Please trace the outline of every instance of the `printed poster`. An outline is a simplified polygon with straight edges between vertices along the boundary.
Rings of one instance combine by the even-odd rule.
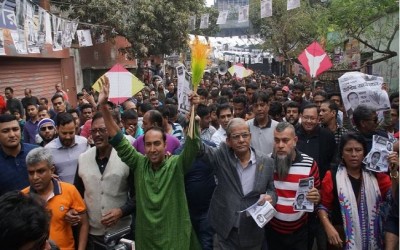
[[[177,72],[178,84],[178,111],[184,114],[189,113],[190,111],[190,103],[188,97],[191,92],[192,92],[191,85],[191,77],[183,65],[184,64],[180,64],[180,65],[176,67]]]
[[[28,53],[25,38],[25,34],[23,29],[19,29],[15,30],[11,30],[11,36],[15,47],[18,54],[26,54]]]
[[[200,25],[200,29],[207,29],[209,26],[209,14],[203,14],[201,17]]]
[[[225,10],[227,11],[220,11],[219,14],[216,24],[221,25],[221,24],[225,24],[227,20],[228,14],[229,11]]]
[[[297,8],[301,7],[300,6],[300,0],[287,0],[287,10],[291,10]]]
[[[192,31],[196,29],[196,16],[194,15],[190,17],[189,20],[189,30]]]
[[[272,0],[264,0],[262,1],[261,2],[261,8],[260,12],[261,14],[261,18],[269,17],[272,16]]]
[[[5,42],[4,38],[3,29],[0,29],[0,55],[5,55],[5,50],[4,45],[5,47]]]
[[[78,36],[79,46],[82,47],[93,46],[90,30],[78,30],[77,32]]]
[[[310,201],[308,201],[306,197],[308,193],[314,186],[314,177],[310,177],[308,178],[300,179],[299,181],[299,185],[298,189],[296,193],[295,200],[293,204],[293,210],[296,211],[300,211],[313,212],[314,210],[314,203]]]
[[[376,135],[373,135],[373,142],[371,150],[369,152],[365,158],[364,157],[363,163],[366,164],[366,169],[367,169],[374,172],[387,172],[389,168],[388,158],[389,154],[393,151],[393,144],[394,144],[396,140],[394,137],[388,138]]]
[[[249,17],[249,5],[245,5],[247,6],[243,6],[239,7],[239,11],[238,20],[239,23],[246,22],[248,21]]]
[[[276,211],[270,202],[266,201],[263,205],[259,205],[257,202],[245,210],[248,214],[250,214],[259,227],[262,228],[273,218],[276,213]]]
[[[13,3],[9,1],[5,0],[1,3],[0,8],[0,28],[2,28],[12,30],[16,30],[17,28],[17,23],[16,16],[14,11],[15,7]]]
[[[359,72],[348,72],[339,78],[339,85],[343,102],[348,116],[350,119],[353,117],[353,113],[355,109],[358,105],[363,104],[374,108],[378,111],[390,109],[390,103],[388,95],[386,91],[382,90],[383,78],[378,76],[369,75]]]

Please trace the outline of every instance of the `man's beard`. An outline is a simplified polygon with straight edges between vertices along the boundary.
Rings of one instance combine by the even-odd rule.
[[[284,156],[278,156],[275,152],[274,157],[275,169],[278,176],[279,180],[282,180],[286,178],[289,172],[290,168],[292,164],[293,152],[292,152]]]

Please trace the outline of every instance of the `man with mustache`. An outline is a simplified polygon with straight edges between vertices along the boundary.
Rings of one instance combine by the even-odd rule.
[[[41,140],[42,141],[37,144],[43,147],[49,143],[55,138],[57,137],[57,133],[56,128],[54,121],[49,118],[45,118],[41,120],[40,120],[38,124],[38,134]]]
[[[49,143],[45,146],[50,152],[52,156],[53,154],[56,174],[59,175],[61,181],[67,182],[73,184],[77,168],[79,155],[89,149],[89,146],[86,138],[76,135],[76,123],[71,114],[66,112],[58,113],[56,125],[57,125],[58,137]]]
[[[178,156],[166,156],[166,133],[158,126],[149,127],[146,131],[143,138],[146,156],[137,152],[124,137],[119,127],[112,118],[111,113],[106,106],[110,89],[109,80],[106,76],[101,82],[101,89],[99,97],[99,105],[103,115],[106,128],[110,137],[109,143],[113,146],[122,160],[130,168],[134,175],[134,186],[136,194],[136,220],[135,243],[136,249],[196,249],[200,248],[190,221],[184,185],[184,175],[190,169],[200,147],[200,141],[196,127],[193,137],[188,136],[182,153]],[[189,98],[196,106],[199,102],[198,98]]]
[[[298,188],[299,180],[310,177],[314,177],[314,187],[306,194],[306,199],[315,204],[319,204],[320,198],[319,192],[320,182],[318,168],[316,163],[312,158],[296,149],[296,145],[298,140],[293,125],[287,122],[280,122],[276,127],[274,133],[274,151],[272,155],[275,165],[274,182],[278,199],[275,208],[277,213],[267,226],[266,233],[267,241],[269,250],[289,249],[306,250],[308,243],[308,229],[307,225],[308,215],[305,211],[293,211],[293,205],[295,202],[295,195]]]
[[[134,194],[130,190],[129,182],[133,180],[130,169],[117,155],[117,153],[108,142],[109,134],[106,128],[102,113],[98,112],[92,117],[90,132],[95,146],[80,155],[79,160],[79,165],[75,181],[75,185],[85,200],[88,208],[89,226],[89,233],[87,250],[97,249],[96,246],[105,244],[104,239],[106,232],[115,232],[130,226],[131,220],[130,214],[134,211],[134,205],[133,200],[128,198]],[[114,121],[117,117],[113,117]]]
[[[209,210],[209,216],[210,224],[217,234],[219,249],[223,250],[254,249],[261,249],[264,238],[264,229],[259,227],[252,218],[242,211],[254,204],[258,202],[260,205],[267,201],[274,205],[276,204],[276,194],[273,185],[273,162],[271,158],[265,156],[262,152],[258,151],[250,146],[252,136],[249,126],[246,121],[240,118],[233,118],[228,124],[226,129],[227,137],[225,142],[221,143],[218,149],[203,146],[204,152],[201,151],[202,159],[210,166],[214,169],[218,184],[213,194]]]

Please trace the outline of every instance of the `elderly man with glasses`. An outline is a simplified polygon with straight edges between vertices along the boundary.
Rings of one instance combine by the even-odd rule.
[[[219,249],[261,249],[264,237],[264,229],[259,227],[252,218],[246,215],[246,212],[241,212],[257,202],[263,204],[266,200],[274,205],[276,201],[276,195],[273,183],[274,164],[272,159],[260,152],[255,150],[250,146],[252,134],[250,132],[249,126],[242,118],[234,118],[227,124],[226,131],[227,136],[226,141],[221,143],[220,147],[216,149],[203,145],[202,159],[215,169],[216,176],[218,180],[218,184],[213,195],[209,211],[209,215],[210,223],[217,235]]]

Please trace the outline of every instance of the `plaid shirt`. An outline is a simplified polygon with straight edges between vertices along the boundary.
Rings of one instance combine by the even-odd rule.
[[[337,123],[337,128],[334,133],[334,134],[336,145],[339,145],[341,140],[342,136],[348,132],[349,131],[345,128],[341,126]],[[326,128],[328,127],[324,125],[320,125],[322,126],[321,127]]]

